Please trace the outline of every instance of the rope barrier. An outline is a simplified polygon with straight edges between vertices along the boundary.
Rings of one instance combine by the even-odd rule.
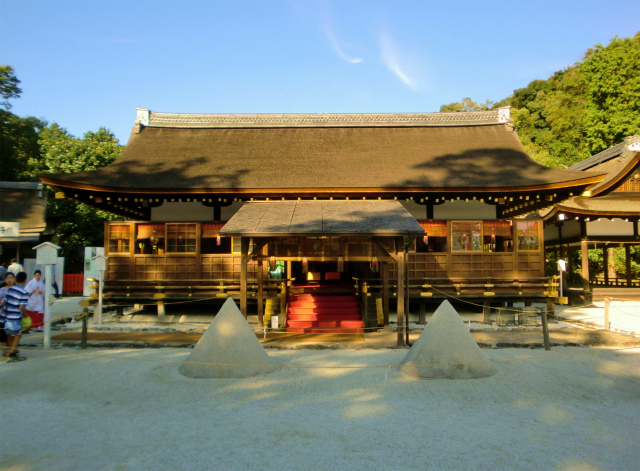
[[[471,362],[458,362],[415,364],[359,365],[306,366],[286,365],[280,365],[276,368],[295,370],[336,369],[356,370],[377,369],[433,367],[480,364],[503,363],[507,363],[523,361],[534,361],[545,360],[556,358],[589,355],[596,353],[592,350],[582,352],[575,352],[559,354],[545,354],[545,356],[504,359],[487,360]],[[207,362],[192,362],[184,360],[171,360],[140,358],[136,358],[103,354],[91,353],[84,351],[82,352],[70,353],[70,356],[81,356],[119,360],[177,364],[204,365],[210,366],[233,367],[249,367],[254,368],[259,367],[262,365]],[[629,350],[640,350],[640,347],[623,347],[611,349],[606,349],[607,352],[615,352]],[[25,350],[40,351],[47,353],[56,354],[46,348],[28,347],[20,347]],[[265,365],[264,368],[272,368],[274,365]]]

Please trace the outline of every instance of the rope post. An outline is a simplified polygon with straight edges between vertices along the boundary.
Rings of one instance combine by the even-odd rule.
[[[87,335],[88,337],[87,329],[88,319],[89,313],[88,308],[85,307],[83,310],[82,319],[82,326],[81,337],[80,348],[84,350],[85,348],[86,350],[87,342]]]
[[[550,341],[549,336],[548,321],[547,317],[548,313],[548,308],[541,311],[541,318],[543,330],[543,337],[544,347],[546,351],[550,351]],[[551,299],[547,300],[547,306],[549,306],[550,301],[553,307],[553,303]]]
[[[610,331],[610,306],[612,298],[610,297],[605,297],[604,300],[604,330],[606,331]]]

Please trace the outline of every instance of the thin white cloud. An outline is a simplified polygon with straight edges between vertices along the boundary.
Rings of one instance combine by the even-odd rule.
[[[406,66],[401,65],[401,61],[399,55],[397,47],[386,32],[380,32],[379,39],[381,54],[381,58],[384,65],[398,78],[407,86],[413,90],[417,90],[419,86],[418,82],[407,73]]]
[[[326,18],[322,22],[323,31],[329,42],[332,47],[338,56],[347,62],[352,64],[356,64],[361,63],[364,59],[357,57],[351,57],[346,54],[343,50],[333,31],[329,22]]]

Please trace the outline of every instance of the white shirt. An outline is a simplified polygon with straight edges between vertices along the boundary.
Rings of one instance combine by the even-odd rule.
[[[15,262],[11,264],[10,264],[7,270],[15,275],[16,275],[22,271],[23,271],[23,266],[20,264]]]
[[[37,288],[42,292],[38,293],[30,294],[28,303],[26,309],[30,311],[40,312],[40,313],[44,312],[44,295],[45,287],[44,283],[33,278],[33,279],[29,281],[25,287],[26,291],[30,293]]]

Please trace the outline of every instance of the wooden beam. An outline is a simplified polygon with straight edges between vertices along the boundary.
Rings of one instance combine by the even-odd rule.
[[[241,278],[240,282],[241,286],[240,309],[246,320],[247,317],[247,275],[248,253],[250,239],[246,237],[241,237]]]
[[[609,250],[608,246],[604,246],[603,249],[603,260],[604,276],[604,280],[605,286],[609,286],[609,279],[610,281],[609,272]]]
[[[393,251],[393,250],[389,251],[378,237],[372,237],[372,241],[376,243],[376,244],[379,248],[381,250],[390,257],[393,261],[397,262],[397,256]],[[380,256],[377,257],[380,258]],[[377,254],[380,255],[382,254]]]
[[[253,250],[248,256],[248,261],[252,261],[252,260],[256,259],[264,247],[268,243],[273,239],[254,239],[254,246]]]

